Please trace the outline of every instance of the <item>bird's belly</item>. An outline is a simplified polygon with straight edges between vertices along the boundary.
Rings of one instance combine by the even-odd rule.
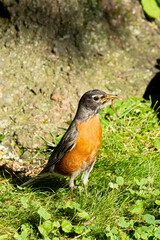
[[[58,162],[57,163],[55,167],[55,172],[57,172],[64,175],[70,175],[75,172],[79,169],[84,170],[90,165],[91,165],[97,156],[99,148],[100,148],[102,136],[102,131],[100,122],[99,118],[99,114],[95,116],[88,119],[90,120],[85,121],[82,123],[77,124],[77,128],[79,132],[79,134],[75,144],[74,148],[70,151]]]

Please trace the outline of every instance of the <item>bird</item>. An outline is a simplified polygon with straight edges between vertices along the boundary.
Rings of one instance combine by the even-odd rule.
[[[101,90],[96,89],[85,92],[80,99],[78,106],[77,111],[73,120],[62,138],[59,143],[55,148],[52,153],[45,167],[37,176],[32,178],[26,182],[21,185],[21,187],[25,187],[28,185],[32,185],[41,179],[46,177],[53,176],[70,176],[69,185],[71,194],[71,198],[74,199],[73,191],[75,178],[82,172],[84,172],[83,179],[83,183],[86,195],[87,197],[87,187],[88,179],[89,175],[93,168],[96,161],[97,155],[101,145],[102,135],[102,129],[99,117],[99,112],[102,108],[108,101],[112,101],[112,106],[116,114],[117,114],[113,106],[113,100],[117,98],[117,95],[108,94]]]

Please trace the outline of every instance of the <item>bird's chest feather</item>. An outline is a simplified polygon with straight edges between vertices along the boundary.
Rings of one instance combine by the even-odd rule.
[[[100,148],[102,136],[102,132],[101,125],[99,118],[99,115],[96,115],[96,116],[89,118],[89,120],[79,124],[77,124],[77,128],[79,132],[79,134],[76,142],[75,149],[76,150],[81,153],[85,156],[90,155],[95,151]]]
[[[75,145],[71,151],[70,151],[58,162],[56,167],[57,171],[67,175],[71,175],[74,172],[81,168],[82,170],[88,167],[93,161],[97,155],[99,149],[101,144],[102,134],[101,124],[99,119],[99,115],[95,115],[97,116],[91,117],[86,121],[77,124],[77,129],[79,133],[76,141]]]

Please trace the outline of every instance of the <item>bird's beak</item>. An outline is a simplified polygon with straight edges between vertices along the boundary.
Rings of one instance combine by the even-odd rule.
[[[114,111],[117,117],[119,117],[119,116],[116,111],[113,105],[113,100],[118,98],[118,96],[116,95],[107,95],[107,96],[101,99],[100,102],[104,104],[105,103],[109,101],[110,100],[111,100],[111,104]]]
[[[107,95],[107,96],[101,99],[100,102],[105,103],[109,101],[109,100],[113,101],[113,100],[118,98],[118,96],[116,95]]]

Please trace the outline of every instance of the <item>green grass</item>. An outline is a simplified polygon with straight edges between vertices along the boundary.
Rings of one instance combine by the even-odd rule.
[[[124,102],[116,101],[114,105],[121,118],[117,118],[110,106],[101,111],[101,119],[103,130],[103,139],[102,144],[96,164],[90,175],[89,179],[88,190],[89,195],[86,199],[80,175],[75,182],[78,187],[74,188],[75,200],[71,202],[69,189],[65,182],[53,182],[53,188],[49,187],[44,190],[40,188],[34,189],[21,189],[12,185],[10,179],[3,178],[0,184],[0,239],[43,239],[47,240],[52,239],[56,240],[61,239],[133,239],[160,239],[160,127],[155,113],[150,107],[150,103],[142,101],[142,99],[130,98]]]

